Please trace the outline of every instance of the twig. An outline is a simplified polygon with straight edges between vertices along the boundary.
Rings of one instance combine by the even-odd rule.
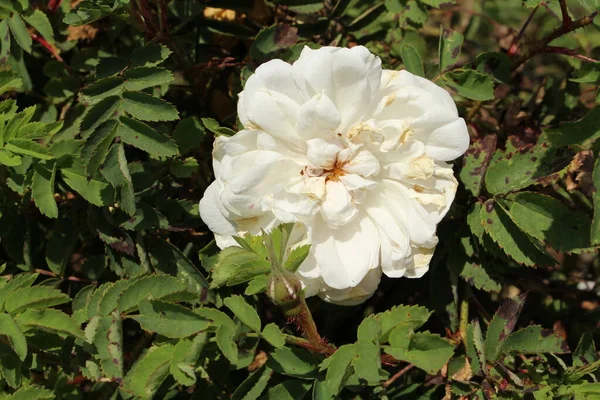
[[[595,63],[600,63],[600,61],[584,55],[578,53],[574,50],[566,48],[553,46],[546,46],[541,52],[545,53],[549,53],[560,54],[580,59],[583,61]]]
[[[521,28],[517,36],[515,36],[507,53],[510,57],[511,56],[517,53],[519,43],[524,34],[525,31],[529,25],[533,18],[539,7],[539,5],[532,10],[527,19]]]
[[[516,59],[513,64],[513,71],[517,69],[528,60],[539,53],[543,53],[548,46],[549,43],[558,38],[566,34],[593,23],[594,17],[599,13],[596,11],[590,15],[574,21],[571,21],[567,26],[563,25],[557,28],[552,32],[527,51],[527,52]]]
[[[562,23],[563,27],[569,27],[572,21],[569,15],[567,7],[566,2],[565,0],[559,0],[562,16]]]
[[[81,278],[73,276],[70,276],[62,277],[50,271],[45,270],[41,269],[35,269],[34,272],[43,275],[58,278],[69,281],[78,282],[89,283],[93,283],[93,281],[85,278]]]
[[[399,371],[390,378],[383,383],[382,385],[385,389],[386,388],[388,387],[398,379],[408,372],[408,371],[414,367],[414,365],[412,364],[408,364],[408,365]]]
[[[30,33],[31,38],[39,43],[50,52],[53,57],[60,62],[64,64],[64,61],[54,46],[47,42],[44,38],[39,35],[35,33]]]

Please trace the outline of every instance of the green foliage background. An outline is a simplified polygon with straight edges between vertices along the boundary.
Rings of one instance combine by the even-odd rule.
[[[509,399],[600,398],[599,360],[594,341],[598,336],[600,215],[598,145],[600,118],[598,87],[600,80],[600,4],[597,0],[499,1],[467,0],[96,0],[68,1],[0,0],[0,399],[167,399],[498,398]],[[264,292],[270,279],[283,279],[301,263],[309,248],[286,252],[287,225],[264,237],[239,238],[240,247],[219,252],[198,215],[197,203],[211,180],[212,139],[237,131],[236,97],[257,65],[276,57],[292,63],[304,46],[351,46],[363,44],[382,59],[385,69],[404,69],[432,80],[452,93],[470,130],[472,146],[454,167],[461,184],[453,208],[439,228],[440,241],[429,271],[421,280],[384,279],[374,297],[358,307],[337,307],[313,298],[299,304],[299,314],[273,304]]]

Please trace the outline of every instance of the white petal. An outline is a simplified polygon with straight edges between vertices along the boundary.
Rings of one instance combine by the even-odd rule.
[[[347,224],[357,217],[358,211],[352,200],[352,197],[343,183],[339,181],[328,181],[326,184],[326,192],[325,199],[320,210],[322,216],[329,226],[330,228],[335,229]]]
[[[292,214],[298,220],[312,216],[318,211],[319,201],[311,198],[305,195],[289,193],[282,190],[273,195],[273,206],[276,210],[280,210],[286,213]],[[285,222],[291,222],[290,220]]]
[[[369,217],[364,214],[359,218],[337,229],[332,229],[322,220],[316,217],[312,238],[312,251],[316,259],[325,283],[335,289],[343,289],[358,286],[368,272],[379,265],[379,240],[377,228]]]
[[[336,162],[338,152],[343,149],[341,142],[341,140],[327,140],[320,138],[315,138],[307,141],[308,150],[307,157],[309,163],[313,168],[332,169]]]
[[[465,121],[461,118],[432,130],[425,141],[427,154],[437,160],[444,161],[451,161],[461,156],[468,148],[470,140],[467,127]]]
[[[306,100],[296,84],[293,77],[293,66],[279,59],[275,59],[262,64],[256,68],[255,72],[248,80],[243,91],[252,90],[257,90],[261,88],[265,88],[271,90],[281,93],[300,104]]]
[[[219,192],[219,185],[217,181],[214,181],[206,190],[199,204],[200,215],[202,220],[212,232],[221,235],[235,235],[236,233],[235,225],[225,217],[219,208],[220,201],[218,196]]]
[[[323,91],[313,97],[299,108],[297,120],[297,129],[298,133],[302,138],[309,139],[318,137],[327,138],[333,137],[338,131],[338,127],[342,121],[340,113],[332,101]]]
[[[364,302],[374,294],[379,284],[381,276],[381,272],[379,268],[375,268],[370,271],[356,287],[349,288],[340,290],[331,288],[324,284],[319,295],[325,301],[339,305],[350,306],[356,305]]]
[[[380,169],[380,165],[378,160],[372,153],[367,150],[359,150],[354,156],[344,167],[344,171],[347,173],[360,175],[364,177],[370,177],[375,176],[379,173]]]
[[[359,175],[353,174],[345,174],[347,175],[340,176],[339,179],[345,186],[347,190],[351,191],[368,188],[371,188],[378,183],[373,180],[365,179]]]

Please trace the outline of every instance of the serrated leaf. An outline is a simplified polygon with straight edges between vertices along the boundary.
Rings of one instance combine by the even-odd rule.
[[[23,86],[23,82],[22,78],[17,75],[10,70],[6,71],[0,71],[0,95],[10,90],[19,89]],[[1,133],[1,128],[0,131]],[[1,139],[1,134],[0,137]]]
[[[33,386],[23,387],[19,388],[18,390],[8,397],[5,398],[8,400],[53,400],[57,397],[53,391],[36,386],[32,385]]]
[[[96,104],[89,108],[82,120],[80,128],[81,128],[81,134],[83,138],[88,138],[101,124],[110,119],[114,118],[121,103],[121,99],[117,96],[110,96],[105,98]]]
[[[269,279],[267,275],[259,275],[251,280],[248,284],[244,294],[248,296],[254,295],[265,291],[268,283]]]
[[[54,196],[54,185],[57,168],[57,164],[53,162],[51,166],[36,163],[33,168],[34,172],[32,178],[31,188],[32,197],[40,212],[50,218],[58,218],[58,208]]]
[[[440,370],[448,361],[454,352],[454,346],[447,340],[438,335],[427,332],[417,332],[410,336],[407,348],[397,347],[385,347],[385,352],[391,355],[397,359],[411,363],[431,374],[433,374]]]
[[[504,342],[513,331],[526,299],[526,295],[524,294],[509,299],[505,301],[494,315],[488,327],[485,340],[485,352],[486,360],[493,362],[497,360]]]
[[[125,79],[125,90],[137,91],[152,87],[158,86],[171,83],[174,79],[172,73],[167,69],[155,67],[140,67],[127,70],[124,75]]]
[[[205,137],[205,132],[203,124],[196,118],[192,117],[183,119],[179,122],[173,134],[173,137],[176,142],[181,154],[186,154],[200,147],[201,144]]]
[[[466,345],[467,355],[469,359],[472,372],[477,375],[485,374],[487,373],[486,362],[487,364],[485,353],[483,336],[480,325],[478,320],[474,320],[468,325],[467,332]]]
[[[53,156],[47,148],[31,140],[25,139],[19,139],[13,138],[8,141],[5,147],[5,149],[18,154],[27,155],[36,158],[44,160],[49,160],[53,158]]]
[[[263,29],[257,35],[249,50],[249,56],[256,60],[261,60],[267,58],[268,55],[277,51],[286,49],[295,44],[298,40],[298,28],[287,24],[277,24]]]
[[[503,355],[513,351],[522,354],[557,353],[568,353],[569,349],[567,343],[560,337],[550,330],[545,330],[540,326],[535,325],[526,327],[513,333],[502,343],[500,351]]]
[[[27,342],[25,336],[19,327],[11,316],[5,313],[0,313],[0,336],[5,336],[7,339],[10,346],[14,351],[21,361],[24,361],[27,355]]]
[[[528,144],[524,145],[513,144],[514,137],[510,137],[507,143],[507,148],[505,152],[499,150],[495,152],[485,175],[485,184],[488,191],[493,194],[499,194],[506,193],[548,181],[556,180],[569,164],[570,158],[566,152],[555,147],[550,147],[543,141],[535,145]]]
[[[127,117],[120,117],[120,124],[117,131],[117,135],[126,143],[145,151],[154,156],[170,157],[178,154],[178,150],[176,144],[172,139],[165,135],[156,131],[149,126],[143,123]]]
[[[257,313],[255,309],[248,304],[241,296],[234,295],[227,298],[223,301],[225,305],[230,309],[237,318],[256,332],[260,332],[261,328],[261,323],[260,318]]]
[[[132,54],[131,59],[133,66],[155,66],[165,61],[169,56],[172,52],[165,46],[157,43],[152,43],[143,47],[135,49]]]
[[[42,139],[51,137],[60,131],[63,125],[63,121],[58,121],[49,123],[41,122],[32,122],[25,124],[21,126],[16,135],[17,138],[28,139]]]
[[[18,313],[26,309],[39,309],[48,308],[57,305],[66,303],[71,300],[69,296],[54,288],[43,286],[35,286],[33,287],[20,288],[14,291],[6,298],[5,305],[6,311],[10,313]]]
[[[285,340],[281,331],[277,325],[273,323],[268,323],[264,328],[262,334],[262,338],[268,342],[274,347],[278,349],[283,347],[285,344]]]
[[[528,235],[540,240],[561,252],[578,252],[590,247],[591,243],[589,235],[591,224],[589,217],[584,213],[572,210],[556,199],[535,192],[521,192],[512,194],[501,200],[513,222]]]
[[[83,101],[91,104],[95,104],[108,97],[120,95],[124,89],[124,80],[120,77],[109,77],[97,81],[84,88],[80,93]]]
[[[439,70],[440,75],[455,64],[458,60],[463,42],[464,38],[461,33],[442,28],[441,29],[439,43],[439,59],[440,61]]]
[[[572,357],[574,367],[582,367],[593,363],[597,361],[598,359],[596,351],[596,347],[591,332],[585,331],[581,337]]]
[[[151,399],[162,383],[167,377],[169,373],[169,368],[174,346],[167,344],[161,344],[163,345],[150,347],[135,363],[127,374],[124,380],[125,387],[130,389],[136,395],[143,399]]]
[[[473,196],[479,196],[481,190],[488,166],[496,148],[497,135],[488,135],[483,138],[473,142],[463,157],[463,165],[460,174],[460,178],[466,189],[470,191]]]
[[[480,101],[492,100],[494,97],[494,82],[490,76],[470,69],[458,69],[446,73],[440,77],[439,82],[454,90],[460,95],[469,99]]]
[[[507,255],[512,258],[518,263],[528,266],[545,265],[553,265],[554,261],[546,252],[536,246],[526,234],[519,230],[519,229],[501,207],[495,203],[493,199],[488,199],[481,208],[480,215],[482,224],[486,233],[491,237],[494,242],[498,244]]]
[[[543,132],[548,141],[554,145],[561,146],[576,144],[580,144],[587,140],[594,140],[600,137],[600,107],[596,106],[591,110],[582,118],[576,121],[563,123],[557,127],[544,129]]]
[[[389,310],[375,315],[374,318],[380,322],[381,332],[380,340],[382,343],[387,342],[389,335],[394,328],[400,324],[404,324],[411,327],[414,331],[426,323],[431,313],[427,308],[420,306],[409,306],[401,305],[393,307]]]
[[[283,347],[272,352],[267,362],[267,366],[277,372],[284,375],[305,379],[313,379],[316,377],[316,373],[318,362],[312,355],[305,350],[300,348],[291,348]]]
[[[379,345],[369,341],[359,340],[355,345],[356,356],[353,360],[352,364],[354,368],[354,371],[359,378],[365,380],[370,384],[374,384],[383,379],[379,372],[381,368],[381,364],[380,349]]]
[[[22,273],[14,276],[9,280],[7,284],[3,285],[0,291],[0,311],[4,311],[4,304],[6,299],[13,291],[23,287],[28,287],[32,285],[40,274],[34,273]]]
[[[32,40],[27,29],[25,24],[22,18],[19,13],[14,13],[11,18],[7,20],[10,29],[13,37],[22,49],[26,51],[27,53],[31,53],[32,45]]]
[[[144,330],[157,333],[169,338],[185,338],[203,331],[209,326],[209,321],[185,307],[179,305],[166,303],[158,301],[142,299],[139,303],[140,314],[130,317],[139,323]]]
[[[156,274],[150,276],[144,277],[137,280],[127,287],[118,300],[118,308],[119,312],[124,313],[130,312],[136,309],[140,301],[150,296],[154,299],[158,300],[167,296],[186,290],[185,284],[176,278],[168,275]]]
[[[85,169],[87,176],[93,176],[105,161],[111,144],[116,136],[117,122],[113,120],[109,120],[99,126],[87,137],[81,150],[81,158],[84,164]]]
[[[135,215],[136,209],[134,189],[133,184],[128,165],[123,144],[119,143],[113,145],[107,153],[100,171],[102,175],[115,189],[119,193],[121,209],[130,215]],[[115,126],[114,135],[117,131]],[[114,139],[111,136],[110,141]]]
[[[261,399],[270,400],[295,400],[304,398],[312,386],[313,383],[299,380],[286,380],[276,385],[269,390]]]
[[[22,160],[21,156],[12,153],[6,150],[2,149],[0,149],[0,164],[10,167],[18,166],[22,164]]]
[[[128,61],[122,58],[112,57],[107,57],[101,59],[96,67],[96,78],[101,79],[116,75],[128,67]]]
[[[230,398],[233,400],[253,400],[257,399],[267,386],[269,381],[273,374],[272,370],[264,365],[254,372],[239,385]]]
[[[142,92],[133,92],[127,91],[122,94],[123,101],[121,105],[122,109],[131,115],[135,118],[145,121],[168,121],[177,120],[179,117],[177,110],[173,105],[165,101]]]
[[[208,290],[208,283],[204,277],[189,259],[177,248],[171,244],[165,241],[154,238],[149,241],[149,252],[150,260],[155,269],[175,276],[184,283],[189,291],[197,295],[197,299],[204,303],[212,300],[213,296]]]
[[[4,130],[4,141],[7,142],[15,137],[20,128],[26,124],[32,119],[36,109],[35,105],[31,107],[28,107],[18,113],[9,121]]]
[[[22,327],[44,331],[61,335],[65,335],[72,336],[76,338],[84,339],[84,335],[77,323],[66,314],[58,310],[52,309],[35,310],[31,309],[27,309],[22,313],[16,315],[15,318],[16,322]]]
[[[126,289],[129,286],[139,278],[132,278],[130,279],[124,279],[104,284],[97,290],[97,294],[89,301],[90,307],[88,314],[89,318],[95,315],[107,316],[117,309],[119,298]]]
[[[238,363],[238,350],[237,346],[235,342],[235,335],[236,337],[235,327],[229,324],[223,324],[218,326],[216,333],[216,342],[219,348],[225,357],[233,364]]]
[[[342,389],[346,380],[349,376],[352,370],[351,362],[356,352],[353,344],[341,346],[329,359],[330,359],[326,374],[325,383],[332,395],[336,396]]]
[[[92,341],[98,353],[98,357],[102,370],[107,377],[113,378],[122,379],[124,370],[123,347],[123,333],[122,322],[120,314],[115,310],[111,315],[100,317],[96,317],[88,324],[88,328],[95,320],[97,325]]]
[[[70,169],[61,169],[61,175],[66,184],[82,196],[88,202],[99,207],[112,204],[114,197],[114,191],[108,183],[95,179],[88,179],[83,173],[82,169],[68,168]]]
[[[196,377],[195,370],[196,364],[204,346],[207,340],[207,334],[201,333],[190,339],[186,339],[178,341],[173,351],[173,357],[171,358],[169,370],[171,374],[179,384],[186,386],[193,386],[196,382]]]
[[[225,249],[210,259],[211,273],[211,287],[220,287],[225,285],[230,286],[248,281],[260,275],[268,274],[271,270],[271,264],[262,256],[250,251],[237,247],[230,247]]]
[[[236,132],[226,127],[222,127],[215,119],[209,118],[202,118],[201,120],[206,129],[215,134],[215,136],[225,135],[226,136],[233,136]]]
[[[421,57],[415,47],[407,44],[401,46],[400,50],[400,54],[406,70],[411,73],[419,76],[424,77],[425,75],[423,64]]]
[[[592,176],[593,182],[596,189],[592,195],[594,211],[593,212],[593,217],[590,229],[590,239],[593,245],[597,245],[600,244],[600,190],[597,189],[600,188],[600,157],[597,157],[596,162],[595,160]]]
[[[55,41],[52,27],[48,18],[42,11],[38,10],[34,10],[29,14],[23,15],[23,19],[30,25],[34,27],[49,43],[53,44]]]

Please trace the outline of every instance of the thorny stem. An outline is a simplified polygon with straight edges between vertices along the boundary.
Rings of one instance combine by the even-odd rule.
[[[515,59],[513,66],[513,71],[517,69],[529,59],[538,54],[545,52],[550,42],[566,34],[589,25],[593,23],[594,17],[599,13],[596,11],[590,15],[574,21],[570,21],[567,25],[562,25],[556,29],[528,50],[526,53]]]
[[[569,15],[566,3],[566,0],[559,0],[562,16],[562,23],[563,27],[568,27],[571,23],[572,21]]]
[[[335,352],[336,348],[320,336],[318,330],[311,313],[304,299],[303,295],[300,296],[301,301],[299,313],[289,318],[290,322],[295,324],[306,338],[308,342],[317,348],[319,352],[330,355]]]
[[[600,61],[584,55],[579,54],[574,50],[566,48],[560,47],[550,46],[546,46],[542,52],[545,53],[552,53],[565,55],[576,58],[580,59],[583,61],[589,62],[596,63],[600,62]]]
[[[513,40],[509,49],[507,53],[510,57],[511,56],[517,53],[519,43],[525,32],[525,31],[529,25],[533,18],[539,7],[539,5],[532,10],[527,19],[521,28],[518,34]]]
[[[399,371],[381,385],[385,388],[389,387],[392,384],[398,379],[404,375],[411,369],[415,366],[412,364],[408,364],[408,365]]]

